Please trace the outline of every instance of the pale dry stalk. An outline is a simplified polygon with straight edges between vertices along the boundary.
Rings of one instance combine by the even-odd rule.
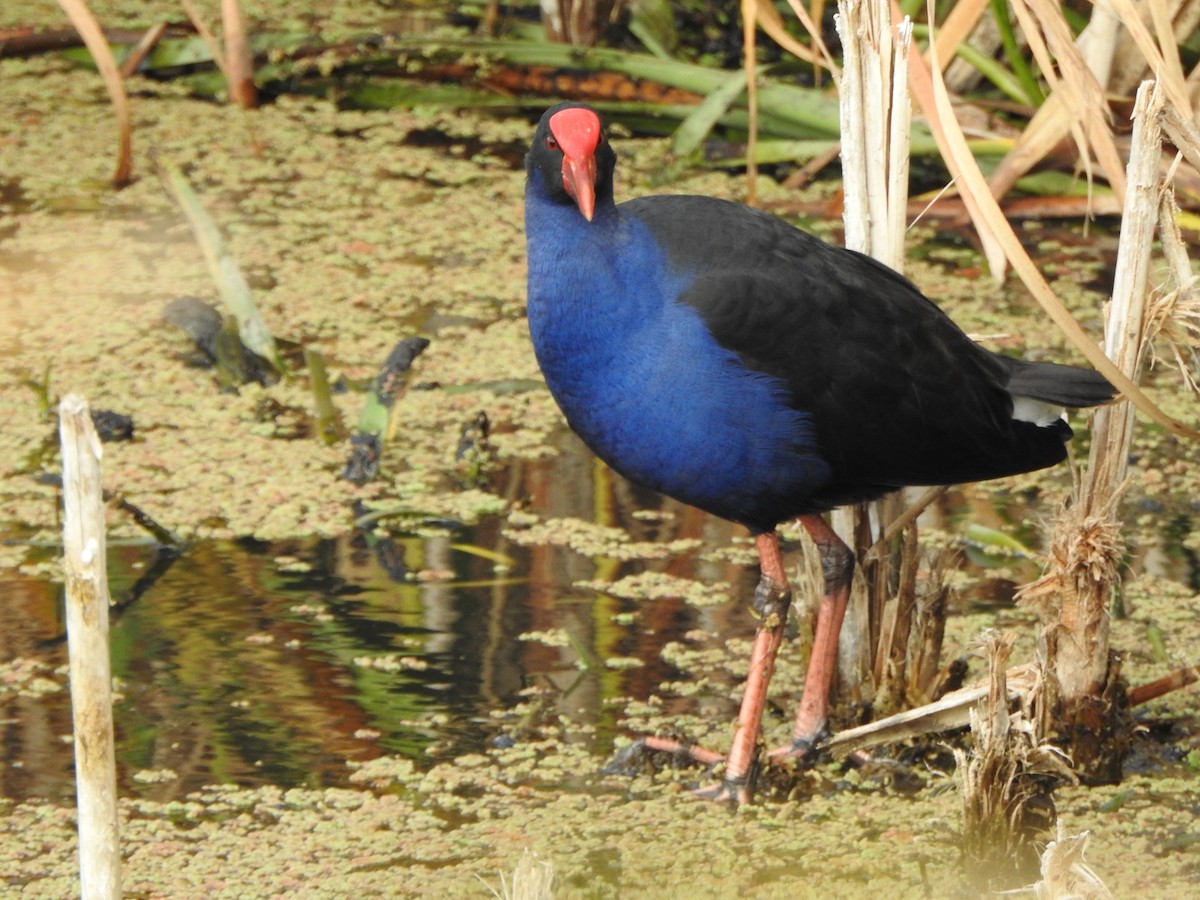
[[[127,185],[132,179],[132,118],[129,100],[120,72],[103,31],[84,0],[59,0],[59,4],[66,13],[83,40],[103,79],[113,105],[118,127],[118,147],[116,168],[113,177],[114,184],[120,187]]]
[[[64,565],[66,577],[66,623],[74,736],[81,895],[86,900],[112,900],[121,896],[121,864],[116,786],[109,639],[109,596],[106,571],[106,543],[100,469],[101,447],[85,400],[70,394],[62,399],[59,410],[63,468],[64,525]]]
[[[899,272],[903,267],[908,185],[911,112],[908,73],[912,28],[907,18],[893,25],[891,5],[885,0],[840,0],[836,24],[843,46],[843,70],[839,84],[844,207],[845,246],[874,257]],[[908,650],[915,578],[903,579],[901,571],[915,572],[915,553],[905,562],[900,553],[867,559],[867,552],[893,520],[904,513],[904,495],[896,493],[872,505],[870,514],[855,508],[840,509],[833,514],[833,526],[864,563],[864,579],[857,578],[839,644],[839,672],[843,687],[860,688],[872,675],[895,676],[899,687],[890,694],[904,694],[904,656]],[[891,643],[881,647],[880,636],[884,632],[900,643],[898,661]]]

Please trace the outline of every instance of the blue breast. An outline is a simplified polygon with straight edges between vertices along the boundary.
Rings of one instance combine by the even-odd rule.
[[[529,274],[528,313],[534,347],[548,386],[572,427],[596,454],[627,478],[715,514],[763,531],[802,508],[804,499],[830,480],[830,468],[820,459],[808,416],[791,406],[788,391],[779,379],[753,370],[715,341],[698,312],[678,299],[691,282],[688,273],[672,269],[645,224],[610,204],[599,208],[591,224],[575,209],[543,200],[532,184],[526,197]]]

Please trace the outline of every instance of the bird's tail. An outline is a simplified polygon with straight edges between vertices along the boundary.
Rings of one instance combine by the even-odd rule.
[[[1097,406],[1111,401],[1116,394],[1115,388],[1101,375],[1093,370],[1046,362],[1036,362],[1009,358],[1011,375],[1005,389],[1016,398],[1027,398],[1073,408],[1081,408]]]

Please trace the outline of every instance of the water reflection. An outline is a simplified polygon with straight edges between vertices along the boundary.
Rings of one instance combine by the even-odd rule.
[[[166,801],[213,782],[321,786],[347,783],[347,762],[394,752],[418,759],[482,749],[504,728],[491,714],[514,705],[529,685],[551,686],[558,711],[595,726],[595,751],[605,753],[619,727],[614,696],[644,697],[676,674],[660,657],[663,644],[696,627],[728,636],[749,636],[754,625],[742,601],[753,588],[753,569],[691,553],[659,561],[622,562],[553,546],[520,547],[505,535],[505,521],[494,518],[476,526],[382,540],[359,533],[332,540],[299,540],[269,545],[250,541],[197,544],[173,562],[156,559],[150,546],[113,546],[109,561],[113,600],[113,667],[123,693],[116,707],[121,793]],[[568,516],[627,529],[636,541],[698,537],[706,549],[727,546],[742,530],[646,492],[614,476],[567,436],[560,457],[538,466],[518,465],[502,473],[508,494],[543,517]],[[72,793],[69,701],[65,691],[31,696],[0,692],[0,736],[4,749],[0,796],[68,800]],[[6,624],[0,635],[0,659],[31,658],[56,666],[66,664],[59,586],[43,579],[12,577],[3,584]],[[573,585],[582,580],[618,577],[648,568],[733,585],[733,602],[699,609],[672,598],[639,604]],[[972,520],[1004,529],[1027,514],[1016,499],[1003,509],[988,504],[968,509]],[[1011,575],[983,580],[973,602],[1007,604]],[[561,648],[518,639],[523,632],[565,629],[576,644]],[[595,659],[637,657],[638,668],[580,670],[580,653]],[[155,563],[166,571],[142,592],[138,582]],[[961,500],[949,499],[936,517],[963,516]],[[175,773],[173,780],[153,780],[161,772]],[[1031,562],[1019,577],[1037,573]],[[632,623],[619,614],[637,610]]]
[[[523,689],[538,681],[563,691],[563,708],[599,727],[598,742],[610,741],[615,725],[603,700],[619,693],[642,694],[671,673],[658,656],[662,643],[696,624],[696,612],[678,601],[659,601],[644,610],[638,628],[617,625],[612,617],[635,604],[570,586],[577,580],[637,572],[648,565],[689,572],[695,561],[684,559],[652,564],[591,559],[557,546],[519,547],[503,535],[504,521],[495,518],[477,526],[381,540],[359,533],[333,540],[209,542],[191,546],[143,592],[138,581],[156,560],[151,546],[110,547],[113,670],[122,691],[115,710],[122,792],[168,800],[215,781],[315,786],[346,783],[346,762],[392,752],[419,758],[481,749],[501,730],[490,712],[516,704]],[[631,487],[575,447],[552,463],[507,471],[528,506],[542,513],[626,526],[640,539],[693,533],[724,543],[733,528]],[[0,693],[5,766],[0,771],[0,796],[67,799],[72,790],[69,699],[65,690],[32,697]],[[5,584],[9,623],[0,640],[0,659],[34,658],[56,666],[65,664],[60,586],[43,580],[18,578]],[[596,657],[639,656],[648,664],[640,669],[582,674],[576,663],[579,649]],[[526,630],[567,629],[580,645],[562,648],[517,639]],[[647,507],[665,511],[665,522],[646,523],[630,514]],[[178,776],[168,781],[142,780],[164,771]]]

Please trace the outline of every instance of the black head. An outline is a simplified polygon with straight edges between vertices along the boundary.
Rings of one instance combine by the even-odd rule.
[[[531,147],[526,157],[527,174],[531,179],[535,172],[540,174],[540,181],[550,199],[565,204],[575,204],[589,222],[593,216],[597,199],[610,200],[612,193],[612,178],[616,157],[604,134],[599,113],[585,104],[566,102],[551,108],[542,117],[535,132]]]

